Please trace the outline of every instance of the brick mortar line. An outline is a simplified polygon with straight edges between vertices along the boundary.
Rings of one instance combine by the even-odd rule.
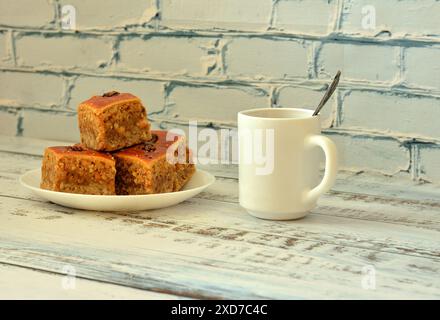
[[[48,109],[43,108],[27,106],[19,105],[21,106],[14,106],[0,105],[0,112],[9,112],[18,114],[23,111],[32,111],[40,113],[46,113],[56,115],[60,114],[62,115],[71,116],[76,114],[76,111],[70,109],[66,109],[62,108],[57,109],[51,108],[53,109],[47,108]]]
[[[331,79],[310,79],[304,78],[276,79],[256,80],[244,78],[227,78],[215,77],[207,78],[199,77],[201,78],[179,75],[168,76],[164,74],[152,74],[148,76],[144,73],[116,72],[112,70],[108,73],[97,73],[85,70],[73,70],[32,68],[0,66],[0,72],[30,73],[47,75],[48,74],[59,76],[80,76],[100,78],[108,78],[138,80],[161,82],[168,82],[176,84],[188,85],[205,87],[220,86],[225,88],[244,87],[249,87],[259,89],[276,85],[283,87],[287,87],[291,86],[319,90],[323,90]],[[388,84],[363,81],[341,80],[338,88],[343,90],[364,91],[372,91],[386,93],[406,95],[438,99],[440,98],[440,90],[435,90],[423,88],[411,88],[391,83]]]
[[[365,130],[357,128],[352,128],[335,127],[331,128],[326,128],[322,129],[322,132],[340,135],[345,135],[355,137],[364,137],[398,141],[399,143],[406,144],[420,144],[440,146],[440,139],[424,137],[419,137],[397,133],[391,134],[384,134],[384,133],[372,130]],[[72,116],[76,115],[76,111],[67,109],[47,109],[24,106],[15,107],[0,105],[0,112],[21,112],[26,110],[41,113],[57,114],[61,115]],[[218,121],[201,120],[193,119],[197,121],[201,128],[211,127],[217,129],[232,129],[236,128],[236,123],[229,123]],[[159,117],[149,114],[149,120],[153,123],[164,123],[181,126],[187,124],[188,120],[176,120],[171,118]]]
[[[421,176],[420,167],[420,163],[421,161],[420,156],[419,145],[417,144],[411,144],[409,145],[410,157],[410,169],[409,171],[412,179],[415,180],[419,179]]]
[[[361,137],[374,138],[386,140],[393,140],[402,144],[403,145],[417,144],[426,145],[434,145],[440,147],[440,139],[424,137],[418,137],[397,133],[392,134],[384,133],[372,130],[364,130],[357,128],[346,128],[336,127],[332,128],[323,128],[321,132],[340,135],[346,135],[352,137]],[[203,128],[226,129],[232,129],[236,128],[236,123],[230,123],[220,122],[205,120],[197,120],[198,125]],[[154,123],[164,123],[181,126],[187,124],[189,120],[181,120],[181,121],[170,118],[154,117],[149,120]]]
[[[259,32],[231,30],[213,31],[206,30],[170,29],[171,28],[155,30],[152,25],[150,30],[140,30],[126,31],[122,30],[86,29],[74,31],[70,31],[57,29],[37,29],[22,27],[0,25],[0,31],[9,30],[14,30],[18,32],[32,34],[76,35],[101,36],[107,35],[114,36],[149,36],[180,37],[217,37],[221,38],[230,37],[241,37],[271,39],[275,40],[280,39],[290,40],[289,39],[332,42],[343,43],[358,43],[377,44],[393,46],[410,46],[412,42],[416,47],[425,46],[440,45],[440,37],[418,37],[416,36],[385,39],[368,36],[361,36],[353,34],[345,34],[341,32],[336,32],[320,35],[315,35],[300,33],[294,33],[271,31]]]
[[[336,7],[334,13],[334,19],[332,27],[333,32],[339,32],[340,30],[341,25],[343,17],[343,14],[344,0],[336,0]]]

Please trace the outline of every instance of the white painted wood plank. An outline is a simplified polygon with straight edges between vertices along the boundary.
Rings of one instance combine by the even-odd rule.
[[[355,247],[356,239],[346,239],[345,235],[335,239],[319,238],[318,229],[323,230],[329,224],[325,221],[304,219],[301,225],[289,223],[273,226],[233,210],[235,205],[219,202],[211,216],[205,218],[206,206],[213,206],[210,200],[202,200],[198,202],[134,216],[122,216],[109,213],[94,213],[63,208],[54,212],[54,205],[36,202],[33,206],[20,199],[1,198],[0,235],[0,261],[55,271],[67,264],[75,266],[83,277],[107,281],[150,290],[161,290],[165,292],[192,297],[271,298],[432,298],[440,296],[440,285],[438,277],[439,261],[430,255],[397,254],[384,251],[374,242],[366,244],[360,239],[359,245],[365,247]],[[361,289],[362,267],[373,264],[377,273],[377,289],[373,291]],[[215,225],[225,221],[232,225],[220,227],[204,226],[203,220],[216,217]],[[220,216],[231,210],[239,219]],[[176,222],[186,216],[198,223]],[[298,232],[295,236],[286,235],[284,225],[290,225],[289,233]],[[249,230],[242,231],[242,219],[246,219]],[[307,234],[312,225],[318,225],[311,237]],[[361,224],[354,229],[362,228]]]
[[[72,300],[80,299],[83,300],[107,300],[112,299],[147,300],[180,299],[177,296],[136,289],[127,287],[89,280],[76,277],[67,276],[67,274],[60,274],[35,270],[16,266],[0,264],[0,299],[17,300],[29,299]]]
[[[237,229],[242,231],[251,230],[282,237],[305,238],[318,242],[323,241],[346,246],[352,246],[396,253],[411,254],[429,257],[440,257],[440,251],[439,244],[431,242],[433,238],[439,237],[440,216],[435,209],[428,207],[421,212],[419,206],[397,206],[393,204],[377,204],[361,200],[346,200],[330,197],[323,199],[320,206],[312,211],[306,219],[292,222],[274,222],[255,219],[250,217],[235,203],[216,201],[212,203],[212,199],[223,190],[233,190],[237,188],[231,185],[236,184],[236,180],[231,180],[224,186],[219,188],[218,183],[200,196],[205,199],[192,199],[172,209],[151,211],[144,213],[117,213],[117,215],[141,219],[153,219],[158,222],[171,222],[187,223],[198,227],[193,228],[214,228]],[[24,190],[13,186],[18,182],[0,177],[0,186],[5,186],[0,193],[6,191],[5,195],[25,199],[35,199],[39,202],[43,201]],[[49,209],[53,212],[70,214],[77,211],[51,204]],[[179,207],[183,207],[188,211],[194,211],[193,215],[178,215]],[[22,204],[25,211],[29,204]],[[390,223],[397,225],[391,228]],[[20,192],[13,192],[16,188]],[[14,213],[18,208],[13,208]],[[16,205],[21,207],[20,203]]]

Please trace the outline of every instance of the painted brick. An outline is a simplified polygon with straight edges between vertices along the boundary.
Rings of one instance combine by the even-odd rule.
[[[275,3],[276,13],[273,25],[274,28],[295,33],[314,34],[327,34],[330,30],[337,11],[337,1],[333,0],[315,0],[306,2],[301,0],[280,0]]]
[[[129,92],[139,97],[147,109],[148,113],[161,111],[164,107],[163,88],[164,84],[160,82],[149,81],[145,80],[138,80],[95,77],[79,77],[76,81],[71,93],[71,99],[68,108],[76,111],[78,104],[94,95],[100,95],[106,92],[114,90],[121,92]]]
[[[7,50],[6,41],[7,41],[6,37],[4,33],[0,33],[0,64],[4,63],[7,57]]]
[[[35,138],[64,141],[79,142],[79,132],[76,113],[72,113],[68,114],[64,113],[40,112],[33,110],[25,110],[23,113],[23,136]]]
[[[0,66],[2,66],[13,67],[15,62],[14,61],[13,57],[12,42],[12,31],[10,32],[4,31],[0,31]]]
[[[269,107],[269,99],[267,93],[250,88],[232,88],[204,87],[196,87],[178,86],[171,91],[168,103],[170,107],[169,115],[178,120],[193,120],[208,121],[224,123],[236,123],[237,112],[247,109],[265,107]]]
[[[405,52],[405,57],[406,81],[411,85],[429,87],[436,89],[440,89],[440,48],[408,48]]]
[[[278,107],[301,108],[315,110],[317,105],[318,105],[324,94],[325,90],[316,90],[307,88],[297,87],[284,87],[279,90],[277,105]],[[326,106],[322,110],[320,114],[321,116],[321,123],[323,128],[328,128],[333,124],[336,111],[337,108],[335,96],[333,96]]]
[[[2,110],[0,110],[0,134],[4,135],[8,135],[12,136],[16,135],[17,131],[18,120],[19,116],[18,117],[18,112],[14,111]]]
[[[421,146],[420,151],[420,160],[421,178],[431,181],[431,182],[440,183],[440,147],[425,147]]]
[[[203,58],[205,54],[204,48],[209,46],[209,40],[201,38],[185,38],[163,37],[156,37],[145,40],[139,38],[131,39],[124,41],[120,44],[120,62],[117,66],[122,69],[130,69],[138,72],[141,70],[146,71],[167,73],[190,74],[200,74],[204,73]]]
[[[60,104],[63,88],[63,78],[53,75],[34,73],[8,72],[0,72],[0,104],[7,106],[20,106],[46,108],[53,107]]]
[[[342,31],[345,33],[356,34],[375,35],[382,31],[389,31],[394,36],[400,36],[411,35],[415,36],[428,35],[440,35],[440,25],[437,20],[440,15],[440,2],[435,0],[402,1],[400,0],[345,0],[344,4],[342,24]],[[365,23],[369,17],[368,13],[372,8],[375,12],[376,22],[376,27],[368,28],[369,24]]]
[[[60,2],[61,6],[66,5],[72,5],[76,10],[76,29],[80,30],[93,29],[113,29],[127,26],[142,25],[149,22],[155,15],[157,11],[155,4],[155,0],[131,0],[125,4],[123,4],[118,0],[95,0],[91,1],[77,0],[61,0]]]
[[[353,136],[341,134],[329,133],[328,137],[336,143],[338,152],[338,160],[341,169],[375,171],[385,174],[395,174],[402,170],[407,170],[409,166],[409,152],[407,148],[401,146],[399,142],[394,140],[378,137]]]
[[[440,119],[440,99],[424,97],[408,97],[400,95],[382,94],[375,92],[354,91],[344,98],[342,127],[359,127],[381,131],[385,134],[389,134],[389,131],[401,133],[409,135],[422,135],[436,138],[440,137],[440,127],[435,119]]]
[[[286,41],[259,39],[254,38],[250,39],[243,38],[239,38],[231,41],[228,45],[225,56],[226,70],[228,75],[237,76],[250,76],[258,78],[262,76],[270,78],[274,78],[297,77],[297,76],[306,77],[308,64],[307,49],[304,44],[294,41]]]
[[[17,64],[27,66],[41,66],[62,67],[66,69],[70,69],[80,67],[84,68],[95,69],[104,64],[110,61],[112,44],[102,38],[94,38],[63,35],[63,37],[57,36],[42,37],[37,35],[35,36],[24,36],[16,40],[16,46]]]
[[[161,25],[172,28],[197,29],[222,29],[245,30],[266,30],[269,24],[272,7],[272,0],[212,0],[208,1],[204,0],[161,0]]]
[[[392,81],[397,74],[399,69],[397,64],[398,52],[399,49],[395,47],[372,45],[329,43],[323,45],[319,52],[318,63],[318,78],[328,78],[333,77],[338,70],[342,70],[342,78],[358,80],[383,81]]]
[[[54,19],[55,13],[55,8],[51,2],[46,0],[15,0],[13,1],[0,1],[0,25],[27,27],[40,27],[47,26]]]

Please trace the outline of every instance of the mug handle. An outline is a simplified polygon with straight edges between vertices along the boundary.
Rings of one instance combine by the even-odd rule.
[[[312,135],[305,138],[305,143],[306,147],[311,146],[318,146],[322,148],[324,152],[325,156],[325,169],[324,176],[320,184],[311,190],[305,191],[304,196],[306,202],[313,202],[317,201],[318,197],[329,190],[333,185],[335,181],[337,172],[337,151],[336,146],[333,141],[326,137],[321,135]]]

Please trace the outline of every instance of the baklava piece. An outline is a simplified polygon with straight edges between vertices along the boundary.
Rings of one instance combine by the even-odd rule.
[[[72,193],[103,195],[115,195],[115,176],[116,172],[114,159],[110,154],[97,152],[83,147],[79,145],[73,146],[58,146],[46,148],[43,159],[42,166],[41,188],[56,191]]]
[[[121,93],[114,91],[99,96],[95,96],[80,104],[78,108],[78,118],[81,140],[82,144],[88,148],[100,151],[112,151],[138,144],[151,139],[150,126],[146,115],[146,111],[139,98],[129,93]]]
[[[186,147],[186,143],[184,137],[174,134],[170,134],[167,141],[167,131],[152,131],[152,140],[148,142],[113,153],[115,158],[117,171],[116,180],[116,193],[123,195],[150,194],[178,191],[187,183],[195,171],[195,167],[192,161],[190,150]]]

